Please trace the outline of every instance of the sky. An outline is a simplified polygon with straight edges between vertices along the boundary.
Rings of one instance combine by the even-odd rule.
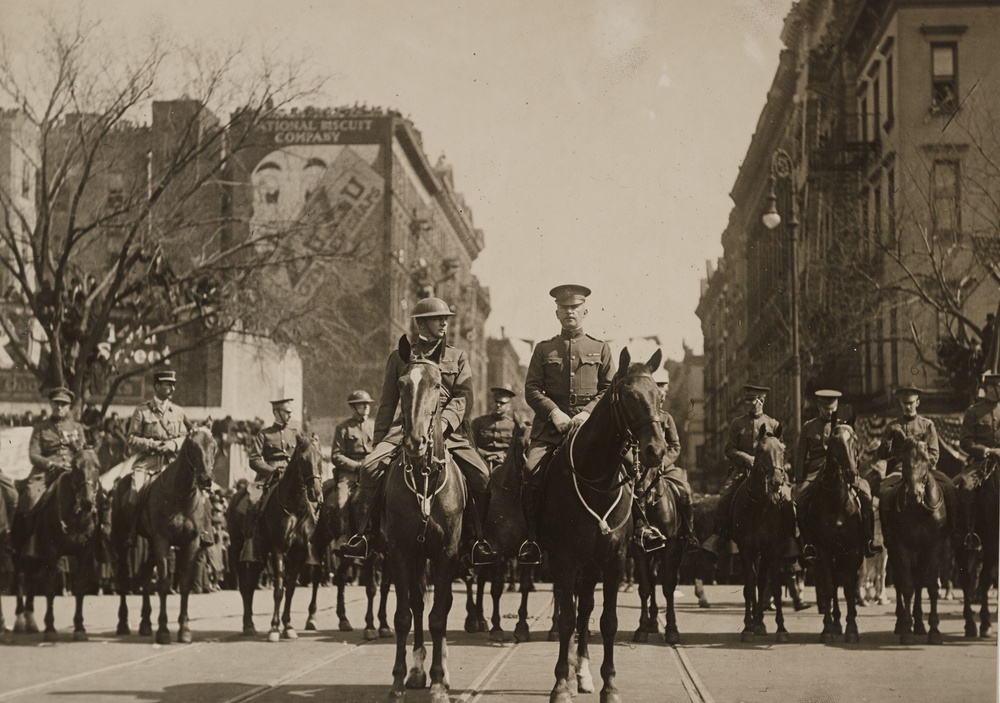
[[[329,76],[320,105],[364,103],[397,109],[415,122],[432,164],[443,153],[454,169],[456,190],[462,193],[487,244],[472,270],[491,292],[492,310],[486,333],[539,341],[559,332],[549,288],[561,283],[579,283],[592,288],[586,331],[606,340],[658,335],[668,358],[682,358],[682,344],[702,351],[701,325],[695,313],[707,263],[722,255],[720,239],[733,204],[728,197],[762,109],[777,66],[782,24],[792,0],[412,0],[408,2],[341,0],[230,0],[194,1],[103,0],[82,3],[84,23],[99,20],[113,51],[152,30],[206,47],[241,41],[249,56],[266,46],[278,58],[305,58],[314,70]],[[26,45],[41,28],[36,3],[0,3],[0,28]]]

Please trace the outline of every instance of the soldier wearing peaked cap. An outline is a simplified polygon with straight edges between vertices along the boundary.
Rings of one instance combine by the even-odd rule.
[[[493,405],[492,412],[475,418],[471,423],[473,438],[478,449],[491,469],[495,470],[503,461],[510,446],[517,424],[511,413],[511,401],[517,395],[510,384],[504,384],[490,388]]]
[[[592,291],[584,286],[569,284],[554,287],[550,292],[556,303],[556,315],[561,327],[561,334],[536,344],[531,357],[524,386],[526,401],[535,413],[532,425],[531,440],[526,456],[524,501],[523,508],[530,535],[518,554],[519,562],[526,565],[539,563],[541,554],[535,536],[542,478],[542,468],[570,430],[586,421],[599,399],[610,386],[615,370],[612,354],[608,344],[584,333],[583,324],[587,314],[586,300]]]
[[[804,423],[799,437],[793,464],[793,472],[798,485],[796,492],[796,499],[799,504],[803,503],[802,497],[808,493],[820,469],[825,463],[829,440],[834,423],[843,424],[836,421],[836,414],[842,393],[835,390],[825,389],[814,392],[818,409],[818,416]],[[866,557],[874,556],[882,551],[882,547],[875,543],[875,529],[871,490],[868,481],[858,476],[854,485],[861,505],[861,515],[866,538],[864,552]],[[803,557],[810,560],[817,555],[814,545],[806,544],[802,548]]]
[[[465,352],[447,344],[446,338],[450,317],[455,315],[444,300],[432,297],[419,300],[412,310],[417,333],[409,340],[414,354],[422,356],[437,355],[441,378],[440,398],[441,406],[440,415],[446,447],[465,478],[470,498],[463,527],[470,524],[476,535],[468,557],[473,565],[493,563],[498,556],[483,538],[481,524],[487,508],[489,471],[479,454],[465,436],[467,428],[466,416],[473,402],[471,369]],[[391,455],[402,442],[403,433],[401,416],[398,412],[399,400],[398,382],[406,366],[397,349],[391,352],[387,361],[380,402],[375,420],[374,438],[375,446],[362,465],[359,477],[359,496],[367,512],[358,533],[339,549],[342,556],[353,559],[362,559],[368,556],[368,532],[374,530],[371,518],[377,518],[376,506],[381,505],[385,475]],[[467,535],[462,540],[470,541]]]
[[[252,438],[249,454],[249,464],[257,479],[252,490],[248,487],[249,504],[244,523],[244,544],[240,557],[241,561],[260,561],[256,544],[257,532],[262,498],[267,489],[276,482],[287,465],[295,448],[298,432],[290,423],[294,398],[283,398],[271,401],[274,420],[272,425],[263,429]]]
[[[981,538],[975,531],[975,493],[983,478],[988,465],[1000,463],[1000,373],[989,372],[983,375],[983,397],[966,410],[961,427],[960,446],[969,456],[966,467],[955,479],[959,501],[959,522],[965,548],[975,551],[982,549]]]
[[[770,388],[759,385],[747,384],[743,386],[745,414],[738,417],[731,422],[724,448],[724,453],[730,464],[729,474],[720,491],[720,501],[716,512],[714,532],[703,544],[701,548],[718,557],[720,551],[732,538],[732,502],[735,491],[752,466],[761,427],[766,427],[766,431],[775,435],[780,434],[780,423],[763,412],[764,404]]]

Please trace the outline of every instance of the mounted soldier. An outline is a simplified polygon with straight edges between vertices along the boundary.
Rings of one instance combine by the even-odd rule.
[[[493,404],[493,412],[474,418],[471,423],[472,433],[476,446],[489,466],[491,472],[501,464],[506,456],[514,433],[518,425],[511,412],[511,401],[517,395],[509,383],[490,388]]]
[[[444,300],[432,297],[422,299],[414,306],[412,315],[417,333],[410,343],[413,353],[418,356],[439,355],[438,362],[442,378],[440,392],[440,415],[446,447],[465,478],[470,499],[463,525],[472,525],[476,533],[470,556],[473,565],[493,563],[497,557],[492,548],[481,536],[481,521],[487,510],[489,471],[479,454],[464,434],[467,425],[465,419],[473,401],[471,370],[466,352],[447,344],[446,337],[450,317],[455,315]],[[358,532],[339,551],[343,557],[364,560],[368,555],[368,529],[375,530],[371,519],[381,513],[383,490],[387,468],[397,453],[403,438],[402,418],[399,412],[399,380],[406,366],[397,349],[389,353],[379,406],[375,420],[374,438],[375,446],[361,467],[359,478],[359,495],[367,511]]]
[[[159,475],[166,466],[175,459],[192,425],[181,408],[171,401],[176,389],[177,376],[175,371],[158,371],[153,373],[154,397],[136,408],[129,423],[127,438],[130,449],[137,455],[132,467],[133,490],[139,491],[148,481]],[[204,513],[201,517],[200,542],[204,546],[212,545],[214,541],[210,510],[206,499]]]
[[[49,391],[48,395],[51,406],[50,416],[34,425],[29,446],[29,457],[32,468],[22,487],[17,512],[27,521],[31,510],[39,501],[47,488],[62,474],[70,470],[73,456],[85,446],[85,429],[72,415],[71,406],[75,396],[71,391],[62,386]],[[38,546],[31,538],[24,547],[24,557],[39,558]],[[24,534],[31,535],[30,523],[24,522]]]
[[[271,401],[274,424],[263,429],[253,437],[249,453],[249,465],[256,475],[256,482],[247,488],[248,505],[244,520],[244,531],[245,539],[239,561],[256,562],[260,560],[256,544],[259,516],[262,509],[262,501],[268,490],[276,484],[291,457],[296,445],[298,431],[290,423],[294,399],[286,398]]]
[[[560,334],[535,345],[525,380],[525,399],[535,413],[524,471],[523,509],[528,527],[528,538],[519,550],[518,562],[524,566],[540,563],[541,551],[535,539],[543,470],[555,449],[560,446],[570,430],[583,424],[611,383],[615,370],[612,354],[608,344],[584,333],[583,324],[587,314],[586,300],[592,291],[584,286],[568,284],[554,287],[550,292],[556,303],[556,316],[562,328]],[[655,541],[656,531],[646,525],[646,536],[650,542]]]
[[[1000,461],[1000,372],[983,374],[983,397],[967,409],[963,417],[959,447],[969,455],[967,466],[955,479],[960,507],[959,529],[966,549],[977,551],[982,548],[980,536],[975,533],[975,492],[985,476],[987,465]]]
[[[957,497],[954,485],[949,477],[935,468],[940,456],[940,447],[935,424],[932,420],[918,413],[922,390],[915,387],[901,387],[895,390],[895,394],[900,404],[902,414],[888,425],[883,433],[882,440],[877,452],[877,458],[886,460],[886,479],[882,481],[883,486],[894,487],[902,479],[902,446],[893,446],[887,439],[895,427],[905,437],[924,442],[932,465],[929,473],[938,482],[945,500],[947,517],[951,532],[957,532],[958,524]]]
[[[369,415],[373,400],[368,392],[363,390],[357,390],[349,394],[347,402],[352,412],[352,417],[340,423],[335,429],[331,457],[334,470],[333,478],[337,487],[340,506],[344,505],[348,495],[358,485],[359,473],[365,460],[374,448],[374,421]]]
[[[815,392],[819,416],[804,423],[799,437],[793,464],[793,471],[797,482],[796,499],[801,503],[801,496],[809,490],[827,458],[827,449],[832,429],[835,424],[841,424],[836,418],[839,400],[842,395],[841,391],[824,389]],[[854,487],[861,506],[861,513],[865,538],[864,553],[867,558],[882,552],[882,546],[875,544],[874,517],[870,486],[866,480],[857,475]],[[806,544],[802,550],[803,558],[810,559],[817,555],[814,545]]]
[[[724,450],[730,465],[728,476],[720,491],[720,498],[715,517],[714,533],[702,544],[701,548],[717,557],[732,538],[732,509],[734,493],[753,465],[755,452],[760,435],[760,430],[763,426],[767,434],[780,435],[780,422],[762,412],[770,388],[746,383],[743,388],[746,413],[733,420],[730,425]]]

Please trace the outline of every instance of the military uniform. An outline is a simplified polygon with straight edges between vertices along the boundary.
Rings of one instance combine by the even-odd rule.
[[[136,408],[130,421],[127,439],[131,450],[138,455],[133,467],[133,473],[144,472],[150,475],[157,475],[176,456],[191,426],[183,410],[171,401],[152,398]],[[160,453],[156,453],[155,449],[162,446]]]
[[[611,350],[607,343],[585,334],[582,329],[572,332],[564,331],[552,338],[538,343],[533,351],[525,382],[525,399],[535,413],[525,467],[525,477],[536,487],[540,479],[538,468],[542,458],[562,442],[565,435],[558,430],[550,417],[557,408],[571,417],[583,412],[591,413],[598,401],[611,384],[615,369]]]
[[[695,537],[693,505],[690,486],[687,480],[686,471],[674,463],[681,453],[681,444],[677,426],[671,414],[665,410],[661,408],[659,412],[665,441],[667,446],[667,451],[664,456],[659,474],[672,489],[677,499],[677,505],[686,530],[685,535],[688,539],[688,547],[696,549],[698,545]]]
[[[375,421],[369,417],[360,420],[355,416],[339,424],[335,429],[331,457],[334,468],[334,477],[338,484],[344,483],[347,490],[352,490],[358,482],[359,472],[366,458],[371,452],[374,446],[374,433]]]
[[[255,562],[261,560],[256,545],[259,518],[263,507],[261,503],[265,491],[279,480],[283,471],[286,467],[296,446],[297,432],[291,425],[275,423],[261,430],[252,439],[249,454],[249,466],[255,472],[257,480],[253,486],[247,489],[249,504],[244,520],[244,544],[240,557],[241,561]],[[290,400],[273,402],[276,408],[281,407]]]
[[[980,541],[975,532],[975,492],[980,483],[987,461],[987,451],[1000,447],[1000,403],[989,400],[981,400],[970,407],[963,416],[960,438],[960,446],[969,456],[966,468],[955,479],[961,509],[959,513],[961,529],[966,536],[966,547],[974,549],[980,548]]]
[[[473,437],[477,447],[490,466],[494,468],[502,463],[508,452],[517,424],[513,418],[506,414],[498,417],[495,412],[475,418],[471,424]]]

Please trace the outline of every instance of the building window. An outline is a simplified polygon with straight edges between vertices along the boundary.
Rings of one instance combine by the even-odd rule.
[[[960,231],[960,176],[959,165],[957,161],[940,160],[934,162],[931,177],[931,195],[932,221],[937,233],[950,233],[957,236]]]
[[[894,168],[890,168],[887,172],[886,208],[887,212],[887,238],[890,248],[898,248],[898,243],[896,229],[895,200],[895,181]]]
[[[894,307],[889,310],[890,320],[890,364],[891,370],[890,381],[894,386],[898,385],[900,381],[899,374],[899,353],[898,342],[900,330],[897,309]]]
[[[859,102],[860,136],[860,141],[866,144],[869,140],[868,119],[868,101],[867,84],[863,84],[858,98]]]
[[[21,196],[26,199],[30,197],[31,193],[31,188],[33,177],[31,165],[27,161],[22,164]]]
[[[894,81],[893,70],[894,68],[893,55],[888,55],[885,60],[886,90],[886,120],[884,126],[885,131],[888,133],[891,129],[894,123]]]
[[[957,43],[953,42],[931,44],[932,70],[932,111],[940,113],[951,113],[958,109],[958,88]]]
[[[882,188],[881,175],[879,172],[878,179],[872,186],[872,207],[873,211],[872,232],[872,238],[874,242],[882,243],[881,235],[882,213]]]
[[[880,80],[877,72],[872,79],[872,111],[873,115],[872,126],[872,133],[873,141],[880,141],[880,127],[881,123],[880,112],[880,103],[881,99],[880,92]]]

